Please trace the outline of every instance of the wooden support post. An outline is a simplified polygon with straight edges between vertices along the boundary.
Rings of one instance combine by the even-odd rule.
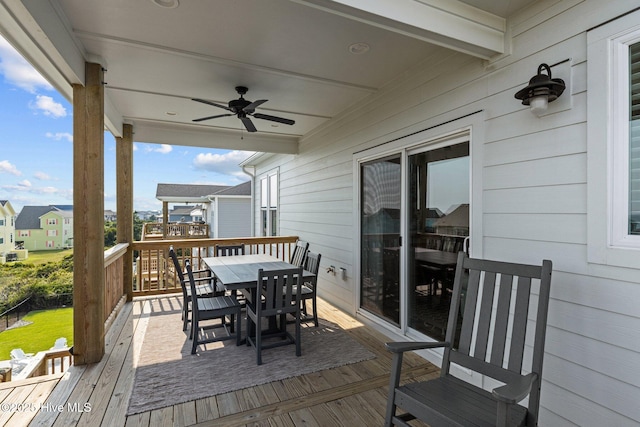
[[[85,85],[73,85],[74,173],[74,273],[74,342],[73,351],[75,364],[79,365],[99,362],[103,356],[105,348],[104,335],[104,308],[105,292],[104,253],[104,103],[103,70],[100,64],[87,63],[85,73]]]
[[[117,243],[133,243],[133,196],[133,129],[131,124],[125,124],[123,127],[123,137],[116,139],[116,159],[117,181]],[[129,248],[123,258],[124,267],[123,268],[123,295],[127,295],[127,301],[131,301],[133,296],[133,250]]]
[[[163,240],[167,239],[168,225],[168,202],[164,201],[163,202],[163,228],[162,226],[163,232]]]

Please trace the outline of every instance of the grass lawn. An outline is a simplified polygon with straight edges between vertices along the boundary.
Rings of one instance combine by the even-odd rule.
[[[73,249],[65,249],[61,250],[56,250],[34,251],[29,251],[27,260],[22,261],[26,263],[39,264],[43,264],[49,262],[57,262],[62,260],[65,256],[73,253]]]
[[[68,346],[73,346],[73,307],[56,309],[33,311],[27,314],[22,320],[27,321],[32,323],[26,326],[14,328],[6,331],[0,332],[0,360],[6,360],[10,359],[10,351],[15,348],[22,348],[25,353],[38,353],[36,352],[50,349],[54,344],[56,339],[62,337],[66,337]]]

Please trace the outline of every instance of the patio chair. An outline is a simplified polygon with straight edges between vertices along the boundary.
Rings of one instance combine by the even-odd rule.
[[[216,256],[224,256],[241,255],[245,255],[245,244],[238,244],[236,245],[216,245],[215,250]]]
[[[445,342],[392,342],[385,345],[393,353],[391,374],[385,426],[398,425],[406,426],[408,421],[417,418],[432,426],[536,426],[538,418],[542,368],[552,266],[551,261],[544,260],[541,265],[526,265],[469,258],[461,251],[458,257]],[[444,347],[441,372],[438,378],[427,381],[410,382],[400,386],[403,352]],[[451,375],[450,368],[451,363],[491,378],[503,384],[490,391],[475,386]],[[517,404],[528,396],[528,406]],[[396,407],[403,409],[407,413],[396,415]],[[458,329],[458,320],[462,322]]]
[[[302,286],[302,267],[291,269],[285,269],[264,271],[263,268],[259,270],[257,283],[263,285],[257,287],[255,299],[246,305],[247,323],[247,345],[255,348],[257,356],[257,364],[262,365],[262,350],[284,345],[295,344],[296,348],[296,356],[301,356],[301,348],[300,335],[301,331],[300,312],[300,297]],[[279,316],[279,325],[276,331],[263,334],[262,326],[262,318],[269,318]],[[295,337],[288,332],[286,317],[290,313],[295,315]],[[276,338],[276,341],[271,341],[271,338]],[[269,339],[269,343],[264,342]]]
[[[191,297],[191,290],[186,282],[185,277],[174,249],[171,245],[169,251],[169,255],[173,262],[174,268],[180,282],[183,298],[182,311],[183,331],[187,330],[189,319]],[[198,296],[214,296],[222,294],[223,290],[217,290],[215,283],[210,275],[210,270],[206,269],[202,270],[193,271],[193,274],[200,274],[205,273],[209,276],[194,278],[197,283],[196,290]]]
[[[290,260],[290,264],[297,266],[295,267],[300,267],[304,265],[304,262],[307,254],[309,243],[304,241],[298,240],[297,242]]]
[[[317,285],[317,277],[319,270],[321,255],[309,251],[307,254],[304,265],[304,270],[311,272],[315,275],[310,281],[305,281],[302,286],[300,298],[302,312],[306,317],[301,321],[306,322],[313,321],[315,328],[319,326],[318,320],[316,291]],[[307,299],[312,301],[313,316],[309,317],[308,314],[306,305]]]
[[[197,285],[192,272],[189,260],[185,260],[185,268],[190,286],[192,298],[191,302],[192,308],[192,320],[191,331],[192,347],[191,354],[196,354],[198,345],[232,339],[236,339],[236,345],[241,345],[241,306],[235,297],[226,295],[205,297],[198,295],[196,289]],[[220,336],[206,335],[206,330],[216,329],[214,328],[222,328],[226,329],[227,334]],[[200,321],[220,319],[220,324],[209,325],[201,328]],[[227,326],[224,321],[226,316],[231,316],[231,328],[227,329]],[[233,327],[234,320],[236,322],[235,331]]]
[[[67,344],[67,340],[65,337],[61,337],[55,340],[54,346],[49,350],[60,350],[65,349],[68,347]]]
[[[15,373],[19,372],[28,364],[32,357],[34,353],[25,353],[22,348],[17,348],[10,351],[10,356],[11,360],[10,361],[11,367],[14,372]]]
[[[220,257],[221,256],[230,256],[245,255],[245,244],[237,244],[235,245],[216,245],[215,250],[216,256]],[[246,304],[246,298],[240,297],[239,301],[244,307]],[[234,290],[230,292],[234,296],[238,296],[238,290]]]

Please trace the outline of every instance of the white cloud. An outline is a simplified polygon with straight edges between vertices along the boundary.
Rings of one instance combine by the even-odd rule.
[[[239,164],[254,153],[235,150],[224,154],[201,153],[197,155],[193,162],[196,169],[199,169],[226,175],[243,175]]]
[[[170,153],[173,149],[172,145],[164,144],[159,145],[153,144],[148,144],[146,145],[145,146],[145,151],[148,152],[157,152],[162,154],[166,154]]]
[[[39,171],[37,171],[34,173],[34,177],[39,180],[45,181],[53,179],[47,174],[47,173]]]
[[[60,132],[54,133],[48,132],[44,135],[48,138],[50,138],[58,141],[64,139],[65,139],[70,142],[73,142],[73,136],[71,133],[65,132]]]
[[[18,176],[22,175],[22,172],[18,170],[15,166],[8,161],[7,160],[4,160],[0,161],[0,173],[8,173],[13,175]]]
[[[53,98],[48,96],[42,95],[37,95],[35,103],[30,106],[33,108],[42,111],[45,116],[56,118],[65,117],[67,114],[65,107],[61,104],[53,100]]]
[[[35,93],[37,89],[53,90],[53,87],[16,51],[5,39],[0,36],[0,74],[4,75],[7,82],[31,93]]]

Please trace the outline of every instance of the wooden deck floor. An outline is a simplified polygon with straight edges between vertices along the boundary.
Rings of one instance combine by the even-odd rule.
[[[127,417],[126,412],[134,378],[135,361],[142,345],[146,308],[150,300],[138,300],[125,305],[105,338],[106,354],[100,363],[88,366],[73,366],[68,373],[0,384],[0,425],[67,426],[75,425],[90,426],[226,426],[365,426],[382,425],[385,407],[391,355],[384,348],[385,337],[319,299],[320,316],[339,325],[358,341],[376,355],[374,359],[181,404]],[[403,372],[407,378],[418,379],[438,375],[438,369],[413,353],[405,357]]]

